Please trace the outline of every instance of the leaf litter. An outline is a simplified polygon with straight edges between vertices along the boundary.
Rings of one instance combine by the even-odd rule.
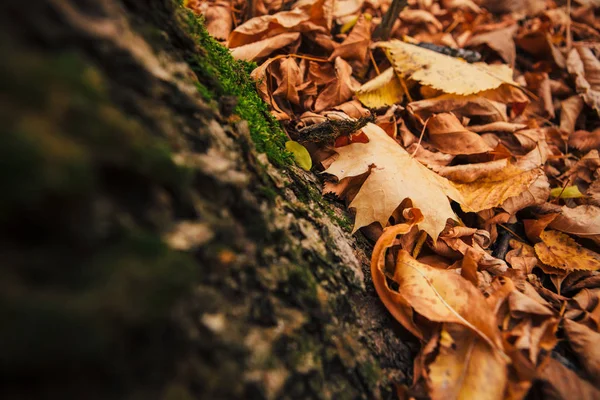
[[[301,168],[321,173],[327,195],[344,201],[355,216],[354,234],[363,234],[375,243],[370,270],[379,297],[392,316],[423,344],[415,360],[413,382],[396,382],[403,398],[462,399],[520,399],[540,393],[551,398],[600,398],[600,354],[596,346],[600,336],[600,130],[600,4],[596,1],[408,0],[255,0],[185,1],[186,6],[204,17],[208,31],[231,50],[234,57],[258,63],[252,74],[259,93],[285,127],[290,140],[285,144]]]

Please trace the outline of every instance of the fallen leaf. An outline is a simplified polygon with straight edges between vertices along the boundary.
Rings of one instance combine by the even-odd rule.
[[[600,390],[596,389],[592,384],[582,379],[573,371],[569,369],[553,358],[549,358],[540,368],[538,378],[544,382],[543,394],[549,399],[564,400],[574,399],[583,400],[597,400],[600,396]]]
[[[413,309],[402,295],[389,287],[384,269],[387,249],[394,245],[398,235],[402,235],[407,233],[417,224],[423,221],[423,215],[419,209],[415,208],[403,211],[403,215],[408,219],[405,223],[392,226],[385,228],[382,234],[377,241],[374,247],[371,260],[371,272],[374,286],[380,298],[392,316],[410,332],[419,339],[423,339],[423,334],[421,330],[415,323],[413,317]]]
[[[432,27],[436,30],[433,31],[439,31],[443,30],[443,26],[439,20],[435,16],[429,12],[424,10],[410,9],[406,8],[400,12],[400,16],[399,16],[402,21],[409,24],[424,24]]]
[[[481,118],[487,122],[504,121],[508,121],[506,105],[477,95],[461,96],[450,94],[445,94],[437,97],[408,103],[407,109],[412,113],[417,115],[424,121],[432,115],[437,113],[452,112],[459,117],[472,117],[476,116]]]
[[[315,106],[315,111],[319,112],[334,106],[340,105],[351,98],[354,92],[358,87],[358,83],[352,76],[352,67],[345,61],[338,56],[335,60],[335,69],[336,79],[329,83],[316,99]]]
[[[368,47],[371,41],[371,21],[363,15],[361,15],[348,36],[332,53],[329,58],[330,61],[335,59],[337,56],[349,61],[354,60],[364,62],[367,56],[368,51]]]
[[[497,88],[503,84],[518,85],[512,79],[512,70],[505,65],[470,64],[464,61],[413,45],[396,40],[378,43],[378,47],[383,48],[391,62],[397,74],[405,79],[409,78],[416,81],[451,94],[467,95]]]
[[[419,228],[425,231],[435,240],[444,228],[448,218],[457,218],[449,205],[448,197],[460,202],[461,196],[455,188],[446,180],[425,167],[415,160],[380,128],[369,122],[362,130],[370,140],[367,144],[358,143],[336,149],[340,156],[325,172],[334,175],[340,180],[346,177],[360,175],[370,170],[370,174],[360,191],[349,207],[357,209],[354,231],[373,222],[378,222],[385,228],[392,213],[404,199],[410,198],[414,206],[420,209],[425,216],[424,222],[419,223]]]
[[[279,70],[281,73],[281,78],[278,83],[278,88],[273,93],[274,96],[279,95],[295,104],[299,104],[300,101],[297,88],[302,82],[302,74],[295,60],[291,57],[287,57],[279,63]]]
[[[285,145],[286,149],[291,152],[294,157],[294,159],[298,165],[303,169],[307,171],[311,169],[312,165],[312,161],[310,155],[305,147],[299,143],[294,141],[287,141]]]
[[[249,61],[256,61],[264,58],[268,56],[276,50],[280,49],[297,42],[300,40],[300,33],[294,32],[284,33],[255,42],[249,43],[232,49],[231,53],[234,58]]]
[[[513,166],[509,166],[497,174],[489,176],[485,179],[478,179],[471,183],[456,183],[455,186],[463,197],[461,208],[467,212],[476,212],[503,205],[506,201],[512,197],[520,196],[523,192],[527,192],[537,179],[541,177],[545,178],[543,171],[536,169],[528,171],[521,170]],[[515,207],[511,205],[510,208],[513,212]]]
[[[518,24],[514,24],[505,28],[482,33],[471,37],[467,43],[467,46],[475,46],[485,44],[493,50],[497,52],[508,65],[514,66],[516,58],[516,46],[514,40],[514,36],[518,28]]]
[[[600,128],[599,128],[591,132],[581,130],[575,132],[570,135],[569,140],[569,146],[585,152],[596,149],[596,150],[600,150]]]
[[[438,354],[433,362],[429,366],[428,381],[431,392],[431,398],[435,400],[456,399],[477,399],[488,400],[503,399],[507,376],[506,361],[500,356],[483,340],[472,332],[460,326],[454,325],[445,325],[446,334],[450,335],[453,342],[451,346],[440,345]]]
[[[560,103],[561,110],[560,119],[560,129],[570,133],[574,132],[577,119],[582,111],[584,102],[580,96],[572,96],[565,100]]]
[[[575,83],[577,91],[588,105],[592,108],[600,115],[600,62],[590,49],[583,46],[576,46],[568,53],[567,63],[567,67],[570,73],[575,76]]]
[[[597,343],[600,343],[600,333],[593,330],[585,326],[565,318],[563,323],[564,329],[570,345],[587,372],[594,382],[600,382],[600,348]]]
[[[538,257],[543,263],[555,268],[563,270],[585,270],[594,271],[600,269],[600,255],[581,246],[567,235],[559,232],[550,230],[542,232],[540,236],[541,242],[535,244],[534,248]]]
[[[434,268],[420,262],[411,257],[409,253],[400,249],[392,279],[398,284],[398,292],[414,309],[418,313],[430,320],[435,322],[456,323],[468,328],[495,349],[502,351],[502,344],[499,331],[496,325],[495,318],[488,306],[482,293],[468,281],[459,275],[451,271]]]
[[[362,85],[356,92],[356,98],[366,106],[372,108],[379,108],[393,105],[401,102],[404,96],[404,91],[393,69],[394,68],[389,68],[376,77]]]
[[[460,122],[457,117],[450,113],[444,113],[431,116],[427,124],[430,142],[434,147],[443,152],[449,154],[475,154],[488,152],[493,150],[480,136],[466,129]]]

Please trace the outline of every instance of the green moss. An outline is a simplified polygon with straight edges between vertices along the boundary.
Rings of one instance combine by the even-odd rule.
[[[259,152],[265,152],[271,162],[280,167],[288,165],[292,162],[292,155],[285,150],[286,135],[282,130],[279,124],[270,114],[267,106],[256,92],[255,84],[248,74],[256,67],[256,64],[235,60],[227,49],[210,36],[203,25],[202,19],[187,9],[181,8],[180,16],[187,29],[199,46],[197,53],[187,55],[187,61],[202,83],[201,93],[203,97],[216,99],[222,96],[237,96],[238,102],[234,112],[243,119],[248,121],[251,135]]]

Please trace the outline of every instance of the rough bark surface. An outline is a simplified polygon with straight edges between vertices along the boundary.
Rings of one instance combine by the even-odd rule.
[[[2,131],[0,180],[3,192],[0,201],[0,362],[3,398],[129,398],[134,399],[305,398],[393,398],[393,382],[408,382],[414,348],[378,301],[369,277],[366,240],[349,234],[349,221],[341,208],[321,197],[319,178],[286,163],[286,155],[272,152],[282,145],[262,104],[255,109],[263,130],[229,114],[223,80],[234,80],[233,86],[249,83],[243,66],[224,56],[223,62],[233,63],[235,75],[225,76],[202,63],[216,50],[195,18],[173,0],[40,0],[29,2],[4,0],[0,6],[0,88]]]

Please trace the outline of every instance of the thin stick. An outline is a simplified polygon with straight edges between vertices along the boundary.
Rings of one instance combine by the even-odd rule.
[[[387,11],[383,17],[382,21],[377,27],[373,35],[374,39],[379,39],[384,41],[389,39],[393,25],[402,10],[407,4],[409,0],[393,0],[390,6]]]
[[[369,54],[370,58],[370,59],[377,74],[378,75],[380,75],[381,74],[379,69],[376,63],[372,53],[371,49],[368,49]]]
[[[419,140],[415,149],[411,155],[411,158],[415,158],[414,157],[420,147],[421,142],[424,135],[425,130],[429,120],[430,120],[431,117],[428,117],[424,124],[422,131],[420,135]]]

